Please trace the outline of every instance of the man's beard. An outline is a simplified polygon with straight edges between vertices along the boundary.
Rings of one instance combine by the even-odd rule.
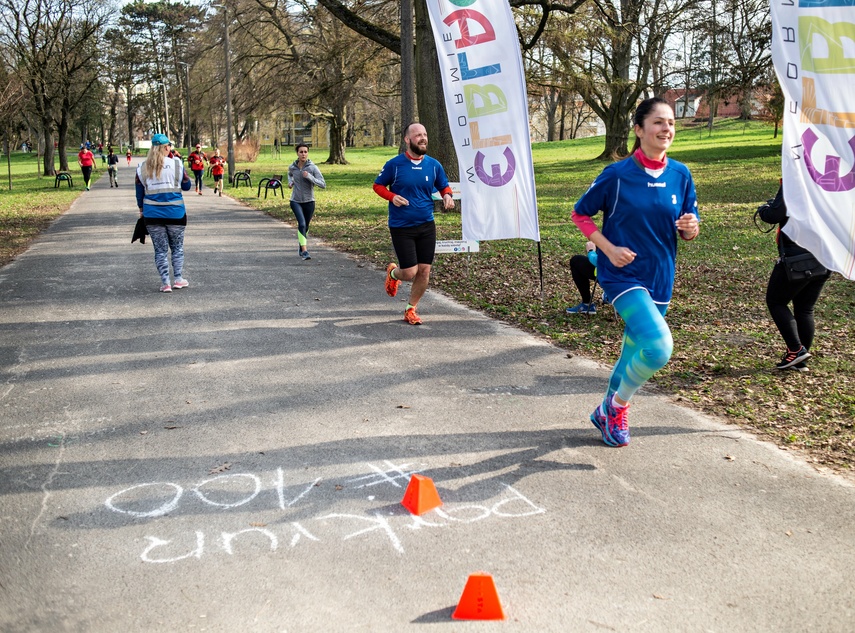
[[[408,144],[410,154],[414,156],[422,156],[426,154],[426,145],[424,150],[412,142],[408,143]]]

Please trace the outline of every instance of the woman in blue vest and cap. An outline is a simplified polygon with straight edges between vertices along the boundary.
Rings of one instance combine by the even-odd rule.
[[[184,259],[184,236],[186,225],[186,212],[182,192],[190,189],[191,181],[184,168],[180,158],[169,158],[171,142],[165,134],[155,134],[151,140],[152,146],[144,162],[139,165],[136,172],[136,196],[140,214],[143,218],[154,248],[155,264],[161,279],[160,292],[170,292],[174,289],[186,288],[189,284],[183,277]],[[174,280],[170,284],[169,263],[170,250]]]

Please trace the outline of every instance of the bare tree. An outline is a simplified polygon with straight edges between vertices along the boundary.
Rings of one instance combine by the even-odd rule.
[[[372,74],[376,74],[386,59],[382,48],[375,44],[368,44],[325,9],[312,2],[297,1],[300,12],[286,12],[283,6],[274,0],[255,0],[257,5],[266,15],[265,22],[275,27],[280,36],[280,42],[274,42],[275,49],[266,43],[262,48],[272,52],[282,63],[291,99],[314,118],[325,121],[329,129],[329,154],[326,163],[346,164],[346,147],[352,134],[350,128],[353,117],[353,102],[360,98],[360,88]]]
[[[12,189],[10,157],[14,142],[12,138],[12,129],[25,97],[24,88],[17,77],[8,74],[7,69],[0,64],[0,126],[3,132],[3,151],[6,155],[7,161],[8,189]]]
[[[740,107],[740,118],[746,120],[751,119],[755,90],[762,82],[772,63],[770,47],[772,34],[770,17],[767,0],[727,0],[725,4],[726,27],[724,30],[727,46],[725,53],[721,61],[725,72],[730,94],[735,95]]]
[[[160,0],[155,2],[135,1],[122,7],[119,25],[123,32],[122,36],[123,44],[136,53],[135,68],[140,81],[135,85],[148,87],[149,91],[136,105],[135,113],[149,119],[142,124],[149,132],[155,129],[163,131],[171,137],[189,139],[189,114],[186,107],[188,91],[186,64],[190,64],[195,54],[199,36],[205,24],[205,9],[190,4]],[[132,83],[132,76],[126,76],[128,83]]]
[[[447,118],[436,49],[425,0],[414,0],[416,94],[419,117],[431,135],[431,154],[441,162],[449,176],[453,178],[459,173],[458,163]],[[367,4],[355,0],[350,6],[341,0],[317,0],[329,11],[351,29],[386,48],[397,55],[401,55],[401,39],[398,33],[379,25],[370,16],[366,17],[364,9]],[[550,16],[557,12],[572,13],[588,0],[572,0],[569,4],[555,3],[550,0],[509,0],[512,7],[531,7],[540,12],[540,19],[528,38],[520,43],[524,50],[536,44],[547,24]],[[371,4],[373,12],[383,6],[387,7],[383,16],[396,15],[395,3],[386,0],[378,4]]]
[[[579,13],[579,19],[586,21],[584,41],[587,55],[583,57],[557,53],[572,71],[575,87],[587,105],[598,115],[605,125],[605,146],[599,158],[608,160],[628,154],[627,142],[632,112],[637,102],[653,85],[654,67],[657,67],[655,91],[663,91],[669,72],[662,64],[666,42],[679,26],[684,12],[695,4],[697,0],[649,0],[645,2],[634,0],[598,0],[594,5],[586,7],[586,14]]]
[[[54,173],[54,156],[53,137],[55,129],[54,115],[59,97],[53,90],[52,79],[57,73],[59,46],[54,28],[47,22],[49,14],[54,10],[59,11],[58,2],[43,1],[22,4],[15,0],[0,0],[0,36],[5,46],[14,56],[14,71],[27,89],[29,106],[38,120],[45,143],[43,167],[43,174],[48,175]]]

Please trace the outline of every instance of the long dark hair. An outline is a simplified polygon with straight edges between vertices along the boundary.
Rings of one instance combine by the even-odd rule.
[[[663,104],[670,106],[670,105],[664,98],[658,97],[653,97],[642,101],[637,107],[633,119],[633,124],[643,128],[645,119],[648,117],[656,105]],[[641,145],[640,138],[635,134],[635,141],[631,152],[634,153]]]

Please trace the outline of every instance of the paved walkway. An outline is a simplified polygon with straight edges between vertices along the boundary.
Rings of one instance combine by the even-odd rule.
[[[295,230],[224,197],[188,195],[187,289],[161,295],[150,246],[129,243],[136,215],[130,169],[121,165],[118,191],[102,178],[23,255],[0,271],[0,631],[495,631],[852,631],[855,616],[855,488],[745,433],[646,393],[637,398],[631,413],[633,443],[625,449],[607,449],[586,417],[605,386],[607,370],[429,292],[423,302],[424,327],[402,323],[403,300],[385,296],[382,273],[312,241],[312,261],[298,259]],[[449,619],[470,573],[492,573],[509,620],[502,623],[462,623]],[[445,505],[416,518],[399,505],[411,472],[433,477]]]

